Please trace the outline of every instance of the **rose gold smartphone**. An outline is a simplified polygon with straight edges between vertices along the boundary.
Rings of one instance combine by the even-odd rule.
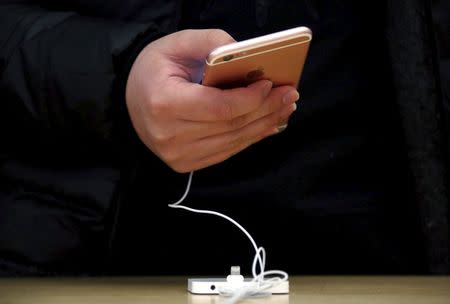
[[[248,84],[261,79],[267,79],[272,81],[274,86],[287,85],[297,87],[300,79],[312,36],[311,30],[306,27],[298,27],[287,30],[219,47],[213,50],[207,58],[204,72],[202,84],[209,86],[213,86],[223,88],[228,88],[248,85]]]

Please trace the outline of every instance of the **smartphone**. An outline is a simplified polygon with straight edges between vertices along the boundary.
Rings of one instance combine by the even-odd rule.
[[[297,87],[299,82],[312,37],[312,33],[310,29],[306,27],[298,27],[222,46],[215,49],[207,56],[202,83],[203,85],[224,88],[229,88],[243,86],[247,85],[255,81],[263,79],[271,80],[275,86],[286,85]]]

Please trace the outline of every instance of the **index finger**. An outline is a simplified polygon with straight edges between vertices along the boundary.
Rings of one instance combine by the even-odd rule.
[[[220,89],[216,88],[179,80],[170,91],[172,109],[178,118],[191,121],[204,121],[208,122],[229,120],[256,110],[261,106],[268,95],[272,87],[272,82],[266,80],[262,80],[245,87],[230,89]]]

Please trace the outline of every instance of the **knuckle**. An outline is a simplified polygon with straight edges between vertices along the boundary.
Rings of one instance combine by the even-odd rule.
[[[159,117],[164,115],[168,112],[170,105],[165,99],[161,98],[152,98],[148,104],[148,111],[151,116],[155,117]]]
[[[206,39],[213,43],[229,41],[232,40],[231,36],[225,31],[221,29],[208,29],[206,33]]]

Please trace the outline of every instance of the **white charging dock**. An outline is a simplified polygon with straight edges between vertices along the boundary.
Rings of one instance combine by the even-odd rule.
[[[200,294],[209,295],[220,294],[220,291],[227,290],[235,290],[246,287],[249,287],[255,284],[251,279],[245,279],[240,273],[240,266],[232,266],[231,269],[231,273],[226,278],[188,278],[188,291],[193,294]],[[283,281],[278,284],[265,290],[265,292],[273,294],[289,294],[289,281]]]

